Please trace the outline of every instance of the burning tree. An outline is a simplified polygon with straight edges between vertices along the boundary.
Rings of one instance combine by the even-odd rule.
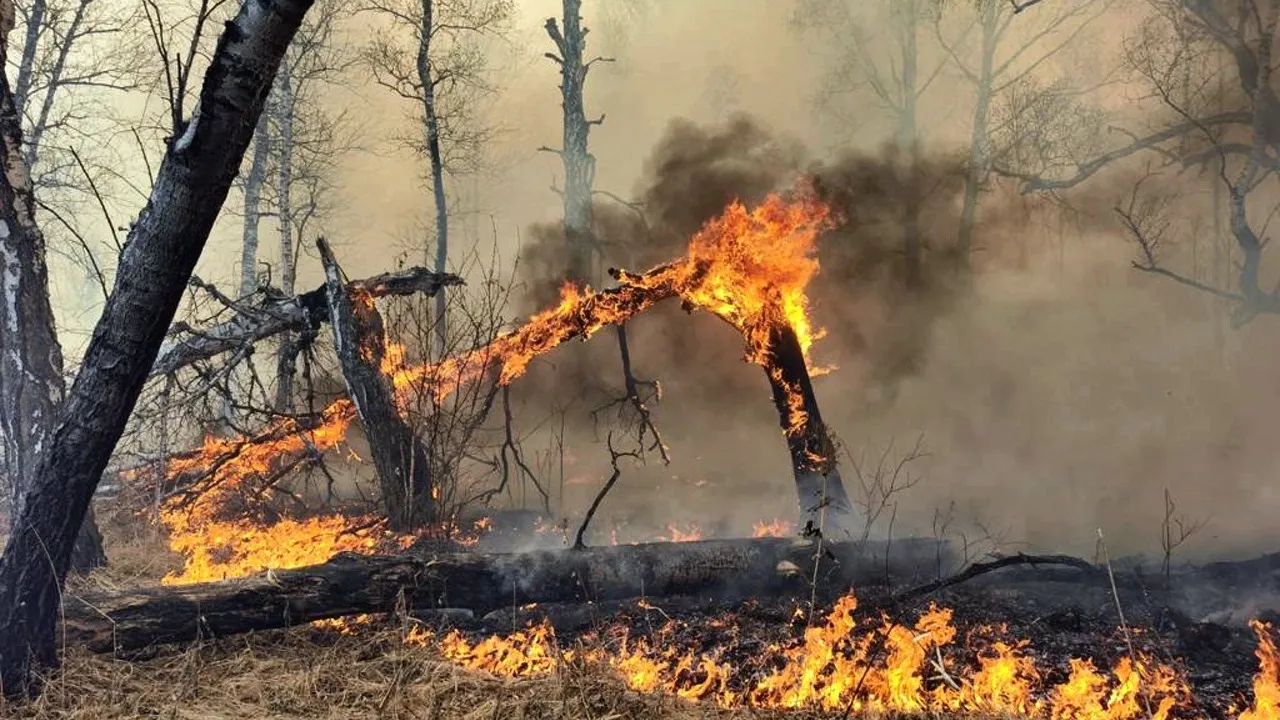
[[[573,338],[589,338],[606,326],[621,323],[663,301],[679,297],[687,308],[709,311],[743,333],[748,360],[764,368],[772,386],[795,470],[803,526],[852,531],[852,512],[836,469],[835,450],[822,421],[809,379],[811,346],[821,334],[809,317],[806,288],[819,266],[814,254],[817,236],[836,220],[812,187],[802,187],[791,201],[774,194],[753,211],[736,202],[692,238],[686,256],[642,273],[613,270],[617,286],[598,292],[566,282],[558,304],[531,317],[523,325],[485,345],[441,361],[410,364],[383,351],[359,349],[367,336],[380,341],[379,333],[356,333],[338,344],[352,398],[337,400],[309,425],[290,418],[276,422],[252,437],[211,440],[201,452],[169,465],[171,475],[202,476],[201,486],[227,492],[262,475],[273,477],[298,453],[330,450],[340,444],[349,424],[358,416],[381,442],[400,431],[375,432],[379,422],[393,422],[393,399],[420,391],[442,398],[492,375],[504,386],[521,376],[533,360]],[[388,459],[375,459],[383,483],[400,483],[423,458],[408,443],[399,452],[388,446]],[[360,324],[343,321],[337,327],[339,335]],[[175,498],[174,512],[181,518],[183,498]],[[335,275],[328,287],[340,287]]]

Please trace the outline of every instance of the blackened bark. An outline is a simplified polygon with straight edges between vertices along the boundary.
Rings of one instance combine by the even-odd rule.
[[[408,530],[436,519],[430,469],[425,449],[413,431],[401,416],[392,380],[383,372],[382,365],[386,350],[385,329],[371,297],[349,294],[341,277],[341,271],[326,242],[322,238],[318,243],[326,277],[326,287],[336,350],[348,392],[363,426],[370,448],[370,454],[378,473],[382,498],[391,529]]]
[[[768,354],[771,366],[765,368],[786,440],[799,500],[800,526],[823,530],[826,535],[846,540],[863,528],[855,528],[855,514],[839,473],[835,447],[822,419],[800,344],[793,329],[788,326],[777,326],[770,332]],[[792,397],[799,397],[799,406],[792,406]]]
[[[105,566],[107,562],[102,535],[97,525],[92,506],[90,506],[76,539],[72,552],[70,563],[70,570],[74,572],[85,573],[97,568]]]
[[[186,366],[283,333],[301,332],[330,319],[324,285],[311,291],[282,300],[267,299],[251,313],[244,313],[228,321],[163,346],[151,371],[152,377],[172,373]],[[455,275],[438,275],[419,266],[349,282],[347,286],[349,292],[376,297],[422,293],[433,296],[442,286],[462,284],[462,279]]]
[[[148,202],[130,232],[118,266],[115,286],[85,352],[81,368],[38,463],[37,470],[0,562],[0,686],[7,695],[35,690],[35,670],[56,665],[55,631],[61,588],[69,566],[76,532],[85,518],[97,484],[140,394],[201,252],[245,154],[277,67],[311,0],[247,0],[233,20],[228,22],[210,62],[193,119],[174,132]]]
[[[787,537],[592,547],[576,550],[543,550],[518,554],[446,553],[429,557],[340,555],[324,564],[229,581],[111,593],[93,593],[69,600],[63,628],[68,643],[100,652],[122,652],[150,646],[296,625],[319,619],[406,609],[466,608],[479,615],[496,609],[545,602],[588,602],[677,595],[748,597],[790,592],[810,593],[816,544]],[[957,566],[951,550],[932,539],[902,539],[892,543],[832,544],[819,560],[822,586],[839,591],[849,588],[920,582]]]

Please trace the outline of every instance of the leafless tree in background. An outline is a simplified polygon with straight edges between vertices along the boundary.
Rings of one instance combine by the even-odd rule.
[[[501,36],[508,28],[515,9],[511,0],[370,0],[364,9],[390,22],[393,33],[377,35],[364,55],[377,83],[413,104],[422,132],[407,143],[428,160],[435,225],[435,253],[426,260],[438,272],[446,272],[449,257],[449,205],[446,178],[475,171],[481,165],[486,141],[492,136],[493,128],[485,126],[478,113],[480,102],[496,89],[489,75],[483,41]],[[441,353],[448,343],[447,294],[443,292],[436,296],[437,353]]]
[[[833,57],[818,100],[820,108],[851,133],[867,119],[859,114],[864,102],[852,102],[852,110],[845,107],[852,96],[867,89],[893,121],[902,206],[901,222],[904,284],[909,288],[918,288],[923,280],[924,248],[920,214],[924,191],[919,173],[923,137],[918,110],[919,101],[937,79],[947,63],[941,53],[936,59],[921,51],[921,38],[937,8],[937,0],[894,0],[868,4],[851,0],[804,0],[796,10],[795,25],[819,37]],[[887,57],[882,42],[888,42]]]
[[[1082,91],[1060,80],[1051,88],[1040,89],[1036,72],[1079,37],[1094,21],[1110,12],[1115,2],[1064,3],[1030,16],[1017,17],[1020,10],[1004,0],[979,0],[969,3],[952,3],[937,14],[933,22],[936,40],[974,91],[972,121],[956,255],[962,266],[970,265],[980,194],[989,182],[995,157],[1050,138],[1082,136],[1088,127],[1074,124],[1083,118],[1053,100],[1069,99],[1074,91]],[[957,39],[948,38],[943,19],[962,13],[971,15]],[[1029,122],[1021,122],[1027,112],[1044,109],[1047,104],[1052,112],[1041,112]],[[1046,130],[1061,126],[1065,122],[1074,125],[1059,133],[1046,134]],[[1021,40],[1012,47],[1010,31],[1016,29]],[[993,105],[1015,103],[1014,109],[1000,107],[993,114]]]
[[[1280,169],[1280,100],[1272,74],[1280,2],[1273,0],[1244,0],[1238,3],[1209,3],[1196,0],[1152,0],[1150,14],[1126,44],[1127,66],[1148,88],[1158,119],[1154,125],[1117,131],[1123,141],[1076,163],[1047,172],[1012,172],[1026,192],[1062,192],[1091,180],[1105,169],[1143,154],[1149,158],[1148,170],[1115,209],[1139,248],[1134,267],[1209,294],[1233,304],[1232,323],[1238,327],[1260,314],[1280,314],[1280,293],[1264,288],[1261,278],[1267,226],[1278,209],[1273,197]],[[1226,206],[1227,228],[1239,257],[1237,277],[1229,285],[1205,280],[1166,266],[1162,251],[1177,241],[1169,186],[1157,177],[1183,175],[1194,171],[1226,192],[1214,195]]]
[[[321,100],[325,91],[343,82],[343,74],[354,65],[356,55],[345,47],[338,36],[338,21],[355,6],[346,0],[324,0],[311,9],[282,62],[264,113],[255,132],[252,156],[243,176],[244,213],[238,298],[245,299],[259,291],[278,297],[292,297],[296,292],[297,253],[306,232],[332,208],[334,172],[339,158],[357,144],[346,113],[330,111]],[[282,413],[292,409],[293,385],[301,337],[289,332],[280,335],[275,375],[275,408]],[[273,215],[277,220],[276,253],[269,264],[260,262],[259,227],[262,219]]]

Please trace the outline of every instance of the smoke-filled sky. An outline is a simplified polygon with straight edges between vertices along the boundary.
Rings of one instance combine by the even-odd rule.
[[[678,179],[650,161],[724,138],[752,136],[720,159],[784,187],[804,168],[842,178],[859,209],[848,230],[823,247],[814,313],[832,332],[815,347],[816,358],[840,366],[815,384],[825,417],[847,450],[845,481],[857,485],[853,457],[866,474],[884,452],[890,468],[920,439],[927,454],[907,465],[915,485],[895,496],[895,533],[930,532],[936,513],[950,514],[971,539],[990,533],[1006,542],[1091,553],[1100,527],[1117,551],[1158,550],[1166,488],[1187,518],[1208,521],[1186,552],[1241,552],[1275,544],[1274,518],[1280,505],[1268,428],[1279,418],[1280,381],[1270,362],[1280,348],[1280,323],[1264,316],[1242,329],[1228,328],[1222,304],[1129,268],[1135,252],[1111,214],[1132,178],[1104,175],[1070,200],[1083,214],[1067,219],[1045,198],[1023,197],[996,182],[984,196],[979,227],[979,274],[971,289],[938,288],[925,303],[908,303],[874,269],[890,255],[897,229],[876,212],[895,203],[888,160],[895,123],[833,32],[798,26],[797,12],[816,13],[840,0],[745,2],[738,0],[585,0],[589,55],[613,56],[616,62],[594,66],[587,82],[587,114],[607,116],[590,137],[598,165],[596,187],[626,198],[669,199]],[[726,326],[673,311],[636,322],[633,341],[639,375],[662,379],[667,393],[654,412],[675,458],[671,466],[631,471],[601,510],[608,517],[747,529],[755,518],[791,517],[795,503],[785,450],[761,372],[740,362],[740,344]],[[541,55],[551,49],[542,22],[560,11],[554,0],[517,1],[511,33],[488,43],[495,92],[483,113],[499,130],[488,148],[489,171],[455,181],[455,260],[497,249],[505,268],[545,238],[560,213],[560,161],[537,148],[560,143],[558,69]],[[391,139],[412,127],[414,107],[377,87],[357,68],[325,100],[357,121],[362,148],[341,156],[333,211],[321,224],[352,278],[388,269],[402,251],[419,264],[431,206],[424,163]],[[973,90],[954,69],[932,70],[946,59],[927,20],[921,33],[921,76],[933,79],[921,93],[917,119],[932,192],[924,215],[924,234],[940,246],[952,242],[959,218],[959,176],[972,122]],[[1104,17],[1081,28],[1039,36],[1053,0],[1012,20],[1008,47],[1067,45],[1030,75],[1047,83],[1066,77],[1105,80],[1138,25],[1143,3],[1114,3]],[[565,513],[578,514],[607,473],[608,457],[598,439],[584,429],[568,443],[577,464]],[[227,214],[198,269],[204,278],[231,283],[239,256],[240,199],[233,192]],[[1088,90],[1084,100],[1119,122],[1146,122],[1140,84],[1118,73],[1116,82]],[[898,72],[887,28],[889,2],[847,2],[860,11],[866,49],[886,77]],[[543,417],[554,394],[573,390],[554,357],[527,378],[540,386],[519,391],[525,418]],[[1212,228],[1206,185],[1192,179],[1179,216],[1187,227]],[[1208,237],[1178,248],[1170,261],[1223,267],[1221,246]],[[944,37],[962,38],[968,3],[955,3],[940,22]],[[587,350],[599,379],[617,372],[612,346]],[[345,23],[341,36],[352,45],[366,44],[372,27],[359,15]],[[92,320],[62,301],[69,345]],[[55,263],[60,298],[83,283],[84,276]],[[304,257],[299,274],[303,288],[319,280],[315,261]],[[720,193],[757,192],[716,171]],[[523,275],[530,292],[557,280]]]

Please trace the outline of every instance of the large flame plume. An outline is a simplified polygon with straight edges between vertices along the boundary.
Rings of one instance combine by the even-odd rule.
[[[380,366],[391,379],[400,407],[406,408],[411,394],[429,392],[442,399],[464,384],[477,381],[496,368],[499,383],[508,384],[522,375],[533,360],[575,337],[586,340],[607,325],[620,323],[664,300],[680,297],[688,307],[706,310],[725,320],[744,335],[747,359],[769,369],[768,337],[771,329],[784,325],[794,330],[807,362],[812,344],[823,335],[810,319],[806,288],[820,267],[815,255],[817,236],[834,223],[830,209],[804,180],[788,198],[774,193],[752,210],[735,201],[691,238],[686,256],[639,274],[615,270],[616,287],[598,291],[568,283],[562,288],[560,302],[483,347],[433,363],[411,363],[401,346],[388,342]],[[293,419],[282,420],[251,437],[207,438],[202,449],[171,461],[165,471],[171,484],[182,484],[180,478],[200,477],[199,485],[170,499],[161,510],[161,520],[169,529],[171,547],[187,559],[187,569],[166,582],[195,582],[322,562],[337,551],[373,551],[403,539],[383,537],[366,519],[333,515],[269,527],[261,521],[227,521],[219,516],[249,479],[261,480],[289,472],[291,458],[330,451],[341,445],[357,413],[349,399],[334,401],[310,426]],[[798,393],[791,404],[790,424],[795,428],[805,422]],[[691,539],[697,534],[672,529],[672,540]]]
[[[406,643],[435,645],[446,658],[468,668],[505,677],[522,677],[553,672],[564,663],[587,662],[611,667],[633,691],[664,693],[723,706],[815,710],[850,714],[872,712],[935,713],[1044,718],[1051,720],[1165,720],[1198,716],[1187,680],[1178,670],[1144,654],[1120,657],[1108,670],[1098,669],[1090,660],[1072,659],[1065,680],[1046,684],[1026,641],[1010,642],[1003,628],[976,628],[958,648],[952,610],[933,606],[910,627],[883,618],[877,627],[861,631],[854,617],[858,599],[851,594],[841,598],[822,621],[806,629],[800,639],[772,646],[750,667],[723,659],[718,650],[691,651],[670,640],[677,623],[671,620],[653,639],[633,638],[627,628],[619,627],[585,639],[573,649],[561,649],[550,626],[544,623],[504,636],[490,636],[474,643],[455,630],[440,636],[416,628],[404,637]],[[1254,677],[1252,705],[1237,715],[1237,720],[1273,720],[1280,705],[1280,658],[1269,626],[1254,622],[1261,668]],[[965,648],[981,647],[974,661],[964,663]],[[731,621],[711,620],[711,624],[732,631]]]

